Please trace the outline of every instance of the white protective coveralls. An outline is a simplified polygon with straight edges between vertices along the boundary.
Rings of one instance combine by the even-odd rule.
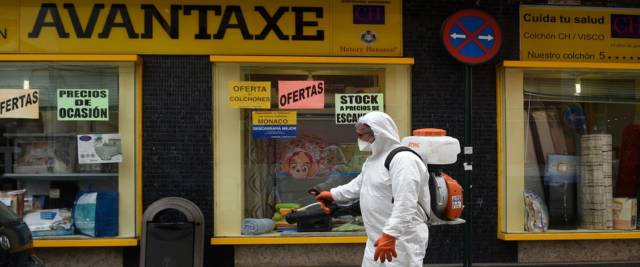
[[[335,201],[345,201],[359,198],[363,221],[368,238],[361,266],[423,266],[423,259],[425,255],[428,241],[428,231],[425,212],[418,204],[425,208],[430,207],[430,197],[428,187],[428,173],[426,165],[415,155],[410,152],[400,152],[396,154],[390,164],[389,172],[384,166],[384,162],[389,152],[400,145],[397,127],[391,118],[383,112],[370,112],[359,119],[358,123],[364,123],[370,126],[376,139],[371,145],[372,154],[363,164],[361,173],[347,184],[331,189],[331,195]],[[374,261],[375,242],[381,236],[382,232],[395,237],[397,257],[390,262],[383,263]]]

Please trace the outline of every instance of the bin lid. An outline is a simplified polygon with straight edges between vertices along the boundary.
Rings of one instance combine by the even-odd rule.
[[[414,129],[412,133],[415,136],[444,136],[447,134],[446,130],[437,128],[421,128],[417,129]]]

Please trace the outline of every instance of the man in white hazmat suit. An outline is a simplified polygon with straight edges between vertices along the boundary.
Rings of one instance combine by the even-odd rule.
[[[393,158],[387,171],[384,165],[385,160],[390,151],[400,146],[400,142],[397,127],[389,115],[381,112],[370,112],[359,119],[356,125],[356,130],[360,150],[372,152],[363,165],[361,173],[349,183],[320,193],[315,197],[318,201],[328,203],[335,201],[341,201],[359,199],[362,216],[368,239],[363,257],[362,266],[423,266],[423,259],[425,255],[428,241],[427,211],[421,207],[430,207],[430,198],[428,188],[428,172],[426,166],[419,157],[410,152],[399,152]]]

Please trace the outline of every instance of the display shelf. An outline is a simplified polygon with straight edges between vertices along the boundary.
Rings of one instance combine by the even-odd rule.
[[[272,245],[277,244],[351,244],[364,244],[367,240],[367,236],[357,236],[335,236],[289,237],[270,236],[260,237],[215,237],[211,238],[210,243],[213,245],[263,245],[268,244]]]
[[[0,178],[28,179],[35,180],[71,180],[92,179],[117,178],[119,174],[115,173],[31,173],[33,174],[25,173],[5,173],[1,175],[0,174]]]
[[[524,92],[524,96],[535,97],[534,99],[527,99],[528,101],[532,100],[539,101],[558,102],[569,103],[593,103],[626,104],[635,104],[640,102],[640,98],[630,98],[628,97],[624,98],[614,97],[592,96],[579,96],[561,95],[557,95],[538,93],[528,92]]]
[[[606,240],[621,239],[640,239],[640,231],[626,231],[621,230],[617,231],[612,230],[608,232],[600,232],[578,231],[571,232],[563,231],[553,231],[538,233],[498,233],[498,239],[508,241],[553,240],[591,240],[602,239]]]
[[[4,133],[3,136],[6,137],[74,137],[78,135],[77,133]]]
[[[56,247],[113,247],[136,246],[138,245],[138,238],[94,238],[85,236],[77,235],[71,235],[73,236],[49,237],[42,237],[34,238],[33,242],[33,246],[37,248]]]

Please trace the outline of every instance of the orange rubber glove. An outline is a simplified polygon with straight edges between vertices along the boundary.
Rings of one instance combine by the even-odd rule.
[[[387,234],[383,232],[382,234],[374,244],[375,248],[376,247],[374,255],[374,261],[376,261],[380,258],[381,262],[384,263],[386,259],[386,261],[391,262],[393,257],[397,257],[396,248],[395,249],[396,244],[396,240],[394,237]]]
[[[333,202],[334,201],[332,196],[330,192],[328,191],[322,191],[315,197],[318,202],[320,202],[321,206],[322,209],[325,214],[330,214],[331,212],[331,210],[326,206],[329,204]]]

